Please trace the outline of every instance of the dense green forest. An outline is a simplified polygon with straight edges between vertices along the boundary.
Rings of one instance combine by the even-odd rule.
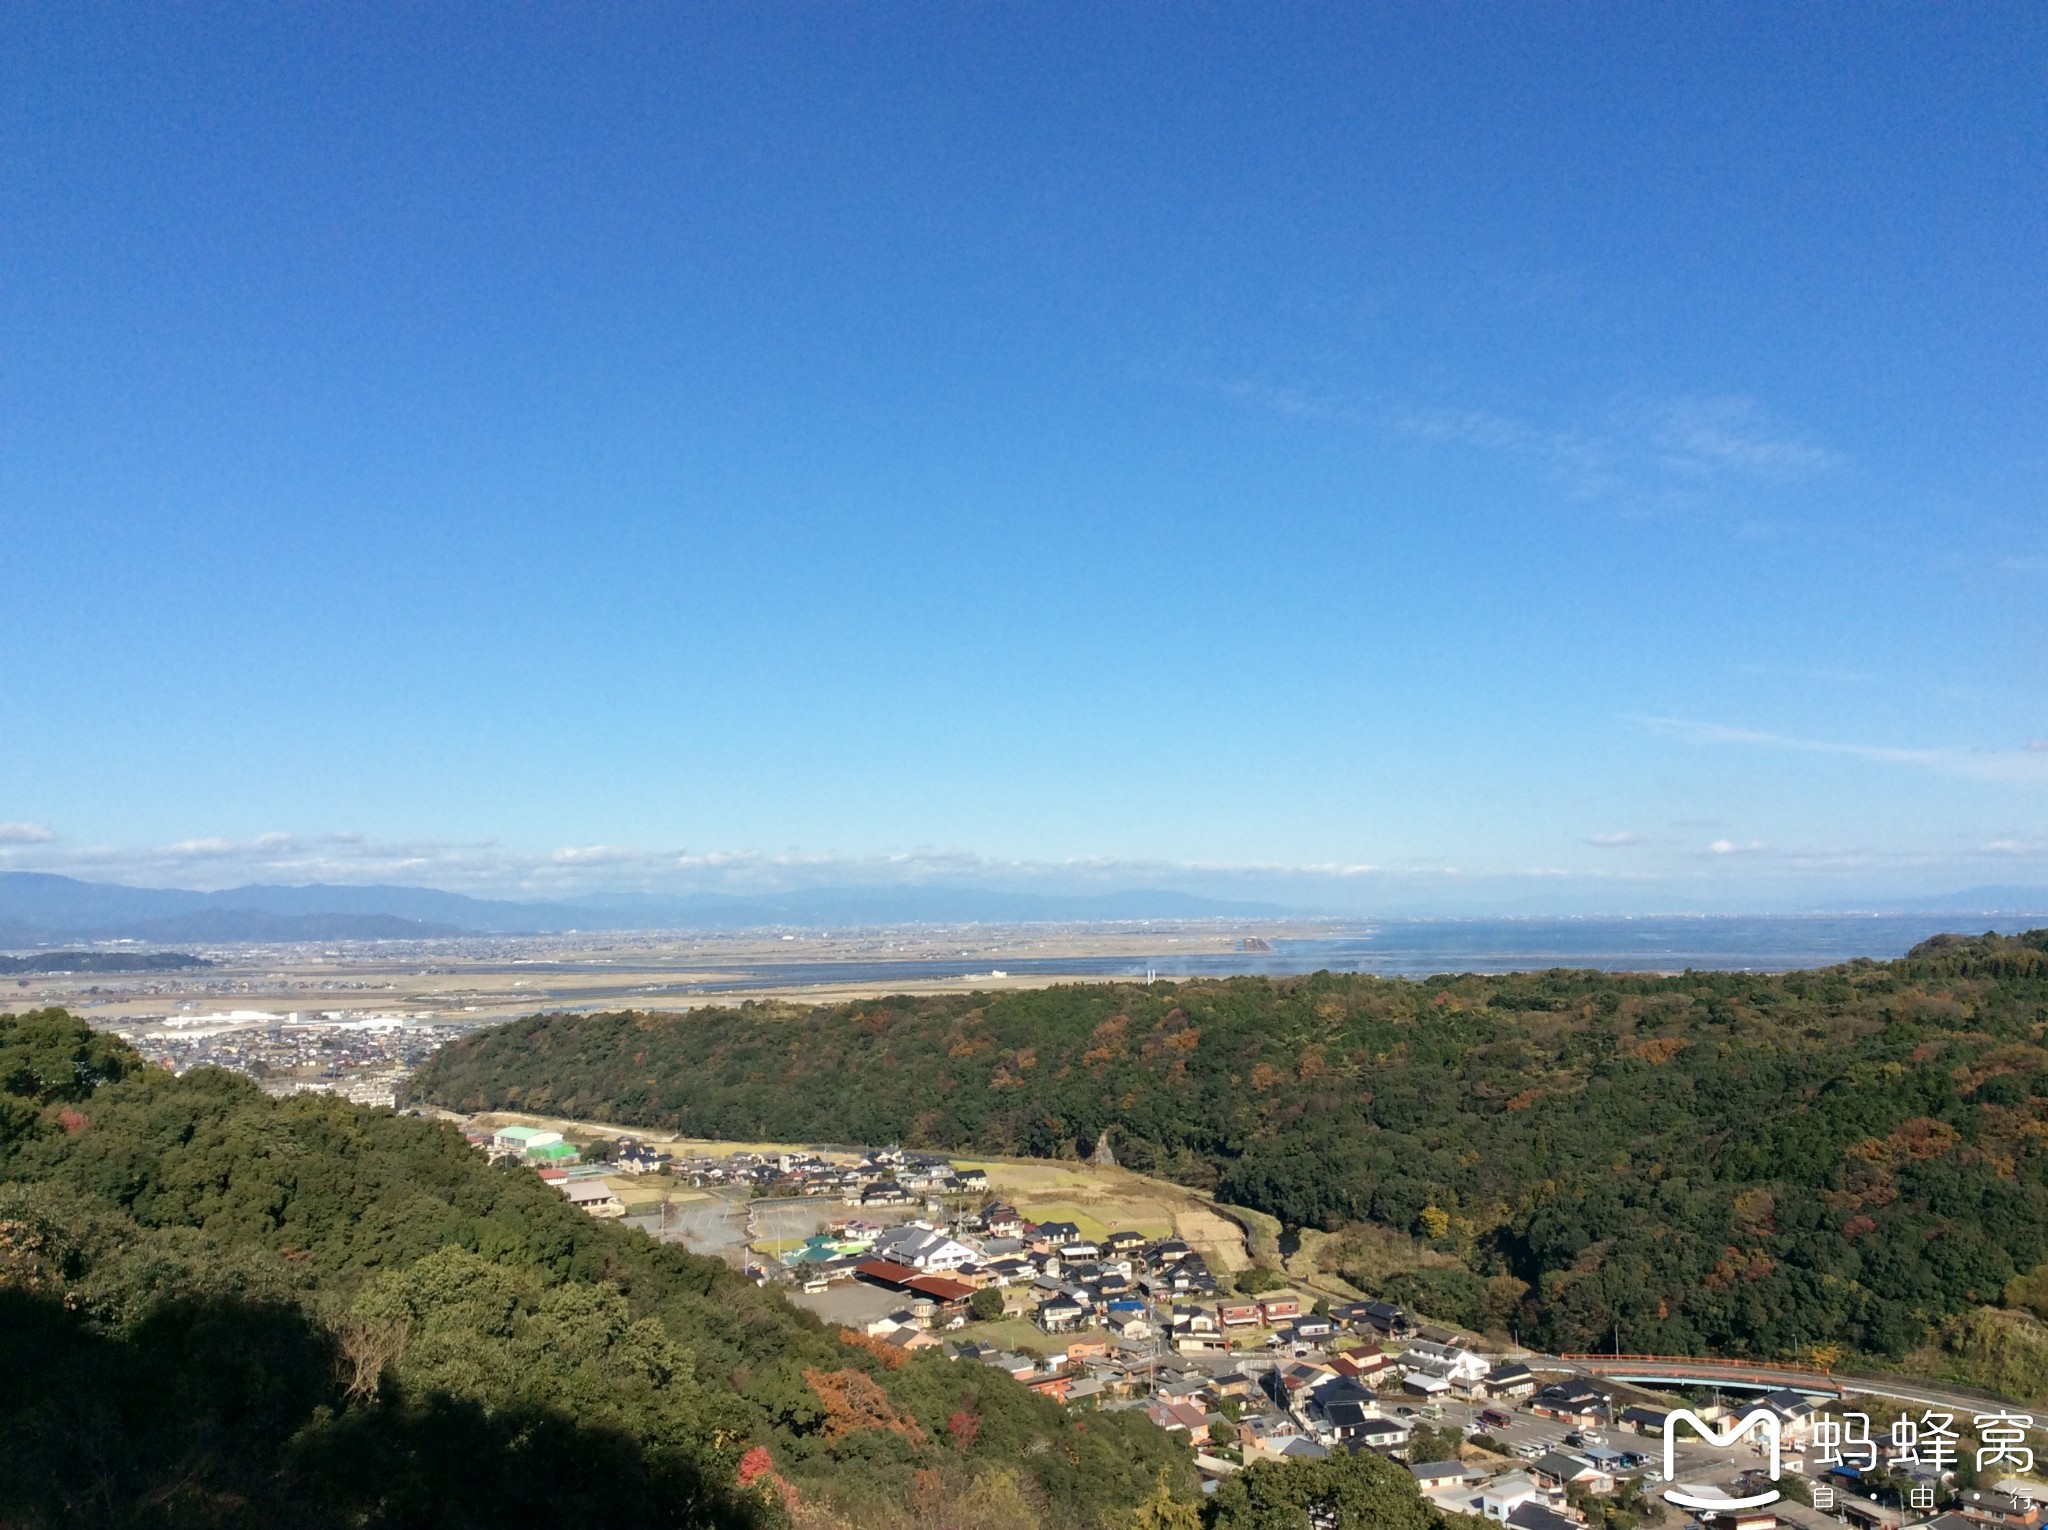
[[[511,1108],[615,1119],[713,1137],[911,1145],[1047,1156],[1083,1154],[1109,1129],[1121,1160],[1305,1227],[1354,1230],[1328,1244],[1374,1287],[1437,1314],[1562,1349],[1892,1356],[1946,1342],[1957,1364],[1996,1385],[2014,1347],[2042,1343],[2032,1318],[1984,1315],[2006,1301],[2048,1310],[2048,930],[2019,937],[1937,938],[1898,960],[1779,975],[1703,971],[1663,978],[1578,971],[1406,981],[1343,976],[1061,987],[1015,994],[901,998],[807,1010],[754,1005],[673,1015],[536,1016],[448,1046],[416,1080],[423,1096],[462,1109]]]
[[[995,1530],[1185,1523],[1196,1499],[1187,1452],[1138,1413],[1070,1414],[992,1370],[862,1348],[727,1268],[581,1214],[522,1167],[493,1167],[448,1127],[311,1094],[274,1101],[242,1077],[208,1069],[175,1078],[59,1010],[0,1016],[0,1377],[0,1524],[11,1526],[638,1526],[966,1526]]]
[[[161,951],[140,952],[66,950],[34,953],[26,956],[0,956],[0,975],[60,973],[120,973],[179,971],[211,967],[214,962],[186,953]]]

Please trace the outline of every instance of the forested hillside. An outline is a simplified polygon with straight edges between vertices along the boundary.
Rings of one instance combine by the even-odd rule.
[[[1897,1355],[1929,1342],[1982,1346],[1984,1326],[1947,1320],[2008,1299],[2048,1308],[2048,973],[2048,930],[2016,938],[1936,939],[1899,960],[1777,976],[1700,972],[1665,978],[1574,971],[1407,982],[1348,976],[1068,987],[1014,994],[905,998],[809,1010],[748,1006],[676,1016],[535,1016],[446,1048],[416,1081],[424,1097],[464,1109],[496,1107],[601,1117],[714,1137],[923,1145],[1054,1156],[1084,1152],[1109,1128],[1121,1159],[1307,1227],[1375,1224],[1400,1236],[1334,1240],[1365,1258],[1376,1286],[1458,1321],[1508,1328],[1553,1348]]]
[[[176,1079],[60,1011],[0,1016],[0,1408],[0,1523],[12,1526],[581,1526],[976,1526],[991,1530],[1120,1525],[1162,1486],[1193,1504],[1187,1454],[1137,1413],[1074,1416],[985,1367],[870,1353],[726,1268],[578,1213],[524,1168],[491,1166],[449,1128],[316,1095],[273,1101],[241,1077],[205,1069]]]

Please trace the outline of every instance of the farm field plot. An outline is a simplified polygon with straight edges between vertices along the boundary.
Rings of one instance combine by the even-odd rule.
[[[855,1163],[861,1155],[844,1149],[803,1144],[720,1140],[673,1136],[646,1129],[603,1122],[506,1111],[491,1111],[468,1118],[475,1125],[494,1128],[511,1125],[526,1125],[559,1132],[571,1140],[629,1136],[657,1150],[684,1156],[727,1156],[742,1152],[771,1153],[800,1151],[815,1152],[829,1161]]]
[[[606,1181],[631,1213],[658,1207],[665,1197],[672,1206],[678,1207],[711,1199],[709,1193],[680,1185],[662,1176],[646,1175],[612,1174],[605,1176]]]
[[[1078,1227],[1083,1238],[1098,1242],[1113,1231],[1137,1231],[1153,1241],[1164,1238],[1173,1233],[1172,1217],[1165,1214],[1149,1218],[1140,1215],[1145,1208],[1133,1205],[1088,1207],[1063,1201],[1042,1201],[1034,1197],[1019,1196],[1017,1200],[1018,1210],[1036,1222],[1058,1221],[1071,1222]]]
[[[1197,1192],[1120,1168],[1070,1161],[1026,1160],[959,1155],[952,1160],[960,1166],[981,1168],[988,1174],[991,1192],[1035,1220],[1071,1221],[1096,1240],[1118,1230],[1134,1230],[1151,1239],[1177,1235],[1203,1254],[1219,1273],[1236,1272],[1251,1263],[1242,1224]],[[519,1123],[559,1131],[572,1140],[631,1135],[659,1150],[685,1155],[726,1156],[740,1152],[822,1151],[810,1145],[668,1137],[610,1123],[512,1112],[487,1112],[472,1118],[475,1124],[494,1127]],[[843,1202],[814,1201],[797,1206],[755,1205],[755,1246],[803,1239],[846,1211]],[[735,1203],[716,1196],[717,1209],[698,1201],[696,1218],[683,1225],[684,1196],[703,1194],[678,1188],[671,1196],[672,1224],[692,1227],[691,1245],[703,1252],[724,1252],[749,1241],[733,1235]],[[609,1179],[633,1212],[642,1214],[659,1202],[659,1180],[648,1194],[627,1175]],[[835,1160],[857,1162],[858,1153],[836,1148],[823,1154]]]
[[[1062,1337],[1048,1334],[1026,1319],[1012,1318],[999,1321],[969,1323],[957,1336],[963,1340],[979,1340],[995,1344],[1004,1350],[1018,1352],[1028,1350],[1041,1355],[1063,1348]]]
[[[1199,1251],[1218,1271],[1235,1272],[1250,1264],[1243,1228],[1194,1191],[1122,1169],[1077,1163],[961,1157],[958,1164],[981,1168],[988,1174],[992,1193],[1009,1200],[1031,1219],[1074,1222],[1086,1238],[1099,1239],[1114,1231],[1132,1230],[1152,1239],[1177,1235]]]

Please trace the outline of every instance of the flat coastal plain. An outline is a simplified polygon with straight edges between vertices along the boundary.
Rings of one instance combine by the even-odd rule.
[[[377,1016],[457,1025],[490,1023],[545,1010],[684,1010],[757,998],[826,1003],[900,993],[1021,990],[1056,982],[1142,980],[1150,963],[1181,958],[1209,964],[1229,957],[1247,940],[1328,934],[1328,924],[1191,921],[1104,926],[1048,925],[934,927],[838,932],[617,932],[523,937],[485,936],[430,940],[182,947],[212,964],[181,973],[37,974],[12,981],[0,996],[0,1009],[61,1005],[99,1025],[291,1015]]]

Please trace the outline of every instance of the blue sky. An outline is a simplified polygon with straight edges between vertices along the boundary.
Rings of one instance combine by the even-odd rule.
[[[2039,7],[881,6],[11,9],[0,22],[0,539],[9,617],[0,628],[0,865],[161,884],[392,879],[484,890],[733,886],[950,876],[1015,885],[1143,883],[1260,891],[1318,907],[1750,908],[2048,880],[2048,16]]]

